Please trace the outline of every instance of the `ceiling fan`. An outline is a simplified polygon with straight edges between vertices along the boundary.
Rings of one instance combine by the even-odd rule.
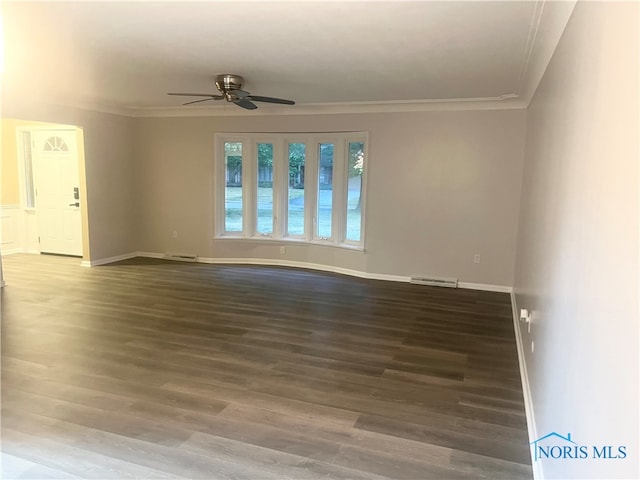
[[[296,103],[291,100],[254,95],[249,92],[242,89],[244,80],[242,76],[231,74],[221,74],[216,77],[215,84],[220,94],[188,93],[169,93],[167,95],[209,97],[201,99],[187,102],[182,105],[188,105],[213,100],[225,100],[228,102],[233,103],[245,109],[252,110],[259,108],[253,101],[289,105],[293,105]]]

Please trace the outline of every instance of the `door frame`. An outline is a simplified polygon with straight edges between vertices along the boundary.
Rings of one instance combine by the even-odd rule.
[[[36,202],[32,208],[26,205],[27,189],[25,147],[23,140],[24,133],[30,133],[31,157],[31,170],[34,192],[37,188],[36,177],[33,172],[34,168],[34,132],[67,130],[75,132],[76,142],[76,159],[78,166],[78,179],[80,191],[81,240],[82,250],[82,260],[89,258],[88,237],[88,224],[86,182],[84,142],[83,130],[80,126],[50,123],[46,125],[22,126],[16,127],[19,192],[20,200],[20,208],[23,217],[22,228],[23,246],[30,245],[29,241],[38,248],[25,250],[29,253],[41,253],[38,240],[39,233]],[[31,231],[35,231],[35,238],[27,238]]]

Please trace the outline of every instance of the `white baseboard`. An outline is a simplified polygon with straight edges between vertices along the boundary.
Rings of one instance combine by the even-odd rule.
[[[116,262],[133,258],[137,256],[142,256],[135,252],[130,253],[101,259],[88,261],[84,260],[81,261],[81,266],[90,267],[108,264]]]
[[[234,264],[278,266],[301,268],[340,274],[366,279],[409,283],[412,277],[408,276],[366,272],[329,265],[295,261],[282,259],[236,258],[221,258],[197,257],[197,263],[212,264]],[[86,261],[81,262],[83,266],[97,266],[137,257],[156,258],[161,259],[166,258],[166,254],[160,253],[139,251],[117,256],[96,260],[88,262]],[[458,283],[459,288],[497,292],[511,293],[512,289],[508,286],[463,282]]]
[[[508,286],[488,284],[475,283],[463,282],[458,282],[458,288],[487,291],[503,293],[512,293],[512,287]]]
[[[520,325],[519,310],[517,305],[515,293],[511,290],[510,294],[511,298],[512,312],[517,349],[520,373],[524,399],[525,411],[529,441],[530,443],[538,439],[537,431],[530,386],[528,377],[524,352],[524,347]],[[532,454],[532,463],[534,480],[543,480],[544,476],[541,462],[536,462]]]
[[[165,258],[165,254],[159,253],[149,252],[145,252],[137,251],[139,252],[135,252],[135,256],[150,258],[156,258],[161,259]]]

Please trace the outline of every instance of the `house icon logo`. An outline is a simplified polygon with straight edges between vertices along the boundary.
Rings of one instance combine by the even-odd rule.
[[[557,448],[562,453],[573,450],[572,446],[574,445],[578,447],[577,443],[571,439],[571,433],[567,433],[566,437],[556,432],[552,432],[546,435],[545,435],[530,443],[534,449],[534,461],[538,461],[541,456],[548,458],[553,448]],[[542,444],[547,440],[553,438],[554,445],[550,447],[546,447]],[[567,448],[561,448],[563,447],[569,447]],[[551,458],[557,458],[556,456]]]

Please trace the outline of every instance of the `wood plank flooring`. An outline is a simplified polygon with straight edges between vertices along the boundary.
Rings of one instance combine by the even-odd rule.
[[[532,474],[509,295],[366,280],[324,273],[274,267],[204,265],[139,258],[101,267],[81,268],[77,258],[13,254],[3,258],[6,286],[2,292],[2,478],[388,479],[532,479]]]

